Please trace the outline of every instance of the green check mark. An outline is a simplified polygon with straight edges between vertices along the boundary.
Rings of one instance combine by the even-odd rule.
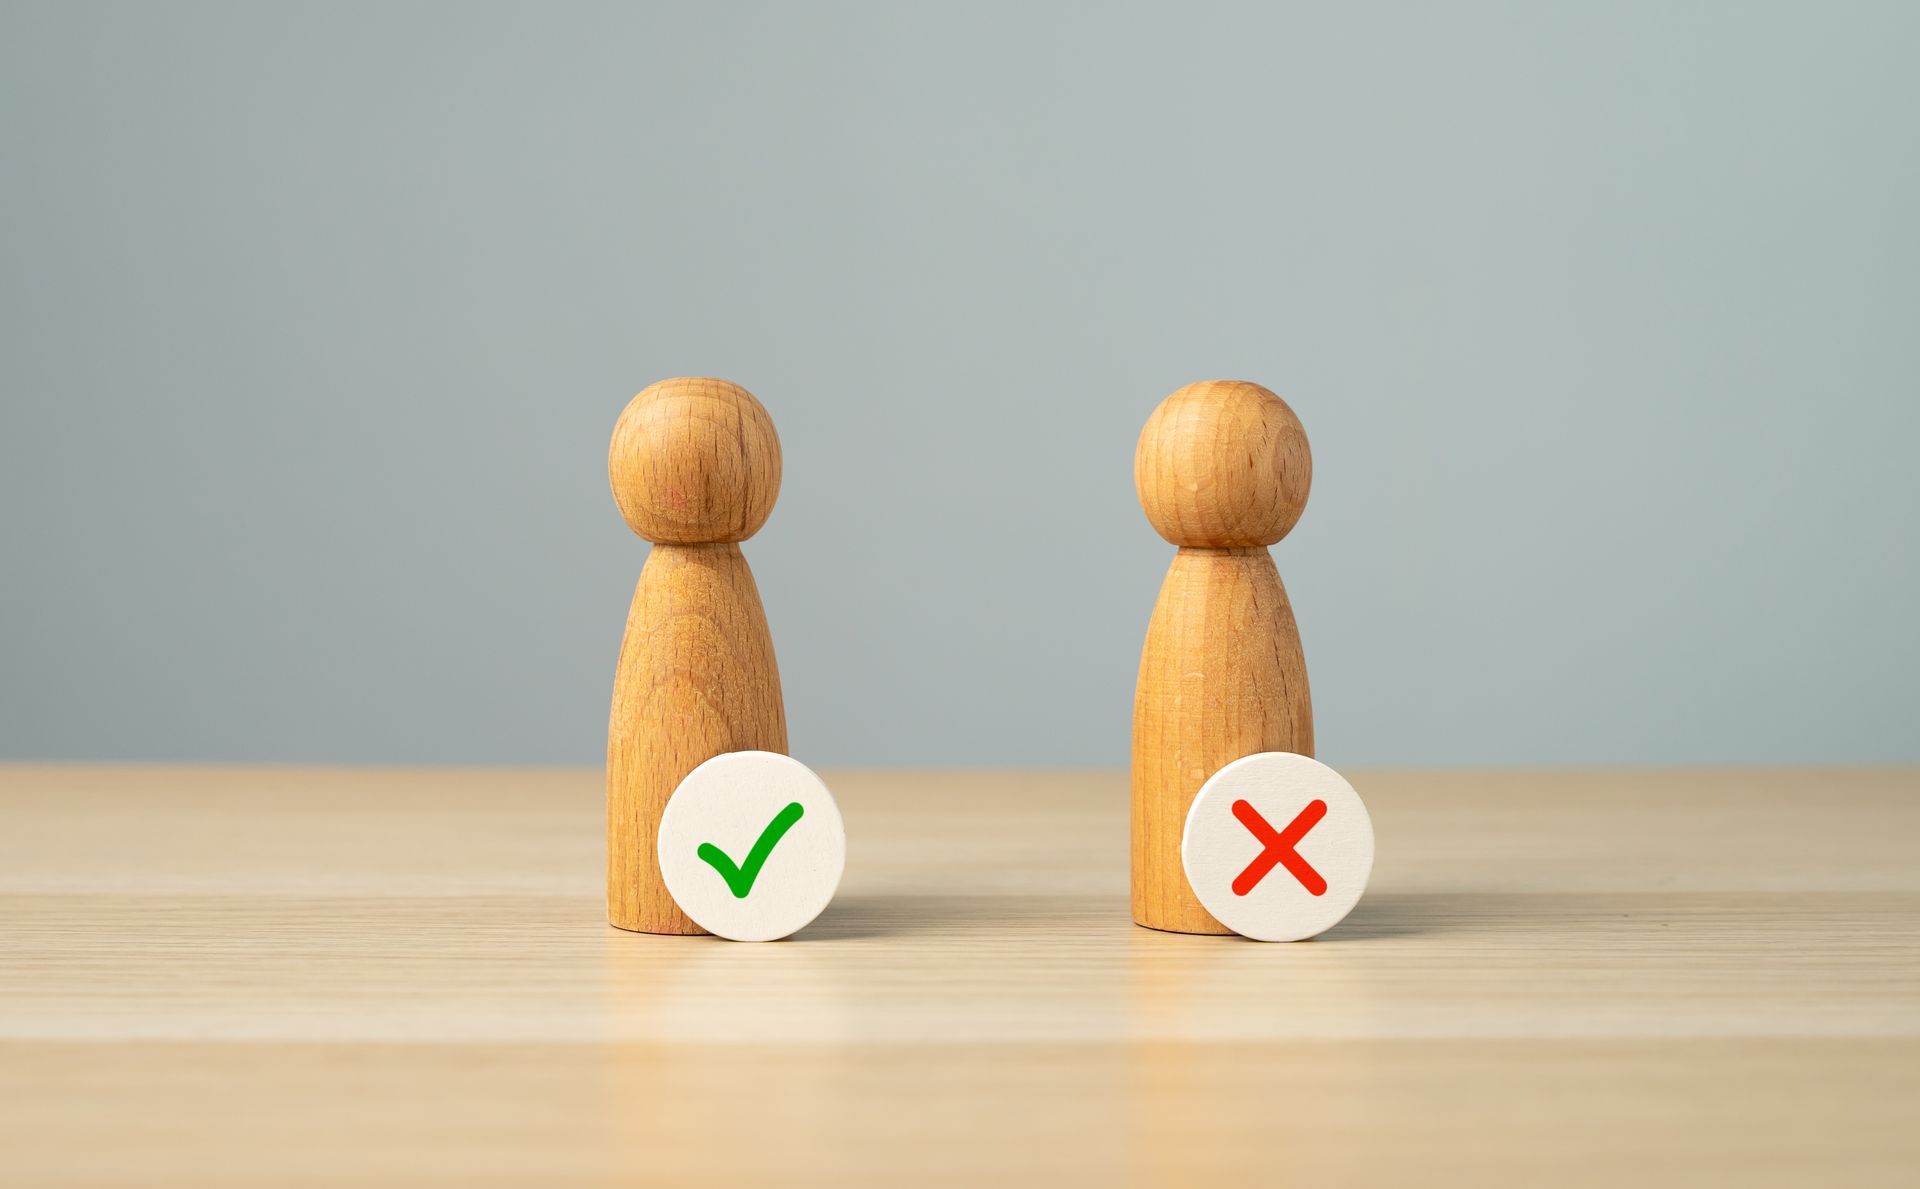
[[[788,830],[803,817],[804,807],[796,800],[780,810],[762,832],[747,855],[745,862],[737,866],[727,855],[712,843],[702,843],[696,850],[697,857],[710,865],[721,875],[736,898],[745,898],[750,892],[771,852]]]

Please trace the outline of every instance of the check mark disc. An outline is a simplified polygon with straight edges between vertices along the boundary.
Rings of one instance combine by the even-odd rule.
[[[799,931],[823,911],[836,892],[845,864],[845,834],[841,815],[826,785],[801,762],[773,752],[726,752],[697,766],[676,788],[660,817],[654,854],[662,882],[680,910],[703,930],[729,940],[773,941]]]

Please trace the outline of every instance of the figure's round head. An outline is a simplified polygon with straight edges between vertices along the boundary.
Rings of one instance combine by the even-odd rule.
[[[729,381],[707,378],[675,378],[652,384],[633,398],[616,423],[609,452],[609,476],[614,497],[627,523],[639,535],[655,543],[684,544],[743,541],[764,525],[775,503],[781,479],[781,451],[776,431],[765,409],[751,393]]]
[[[1211,548],[1266,546],[1280,541],[1301,517],[1311,482],[1311,460],[1305,432],[1289,405],[1267,389],[1247,381],[1207,381],[1186,386],[1165,399],[1150,416],[1139,440],[1135,463],[1136,489],[1149,521],[1164,538],[1175,545]]]

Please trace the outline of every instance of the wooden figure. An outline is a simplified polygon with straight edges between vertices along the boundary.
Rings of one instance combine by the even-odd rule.
[[[1132,752],[1132,913],[1137,924],[1187,933],[1230,933],[1198,901],[1182,870],[1181,843],[1188,808],[1204,782],[1223,766],[1251,754],[1274,751],[1313,755],[1312,718],[1304,658],[1290,605],[1267,547],[1281,540],[1301,516],[1311,482],[1311,461],[1305,432],[1292,410],[1276,394],[1248,381],[1216,381],[1191,384],[1168,397],[1150,416],[1136,448],[1135,481],[1142,507],[1156,531],[1179,548],[1159,594],[1147,633],[1136,692]]]
[[[660,818],[679,783],[704,761],[728,751],[787,752],[787,736],[781,688],[769,629],[754,579],[739,546],[764,524],[774,505],[781,479],[781,452],[774,426],[762,405],[746,390],[722,379],[677,378],[653,384],[632,399],[615,426],[608,459],[613,496],[632,531],[653,543],[632,600],[614,684],[608,742],[608,915],[613,926],[668,935],[704,933],[676,904],[662,879],[656,850]]]

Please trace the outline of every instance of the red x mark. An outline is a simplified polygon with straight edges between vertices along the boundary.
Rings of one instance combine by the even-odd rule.
[[[1283,865],[1314,896],[1325,894],[1328,886],[1325,879],[1295,851],[1296,844],[1327,814],[1327,803],[1317,799],[1308,804],[1283,831],[1276,831],[1245,799],[1234,801],[1231,812],[1266,848],[1231,884],[1234,894],[1244,896],[1254,889],[1276,865]]]

